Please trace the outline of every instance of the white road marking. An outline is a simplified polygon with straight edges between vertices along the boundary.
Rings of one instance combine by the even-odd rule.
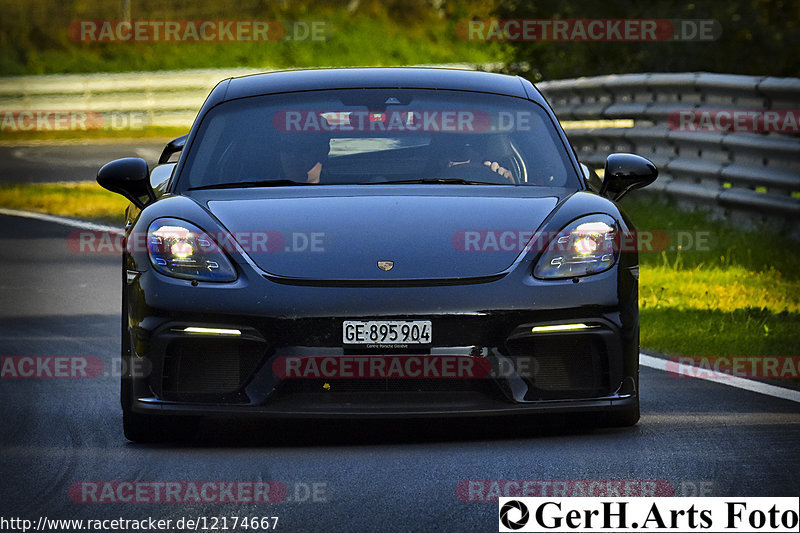
[[[734,376],[716,377],[708,373],[710,375],[694,375],[680,376],[683,377],[701,379],[745,390],[800,403],[800,391],[788,389],[749,379]],[[640,364],[644,366],[666,372],[668,360],[647,355],[648,354],[640,353]]]
[[[718,426],[728,428],[736,426],[746,426],[750,427],[761,426],[775,426],[800,425],[800,413],[783,413],[749,412],[745,413],[731,412],[708,413],[688,412],[668,412],[664,413],[654,412],[642,412],[642,420],[649,424]]]
[[[0,208],[0,215],[14,216],[39,220],[76,228],[95,231],[105,231],[117,234],[122,234],[123,230],[118,227],[94,223],[86,221],[64,217],[33,212],[2,208]]]
[[[686,377],[705,380],[745,390],[800,403],[800,391],[788,389],[736,376],[722,377],[695,375]],[[116,227],[63,217],[13,209],[0,208],[0,215],[15,216],[40,220],[82,229],[98,231],[105,231],[122,234],[122,230]],[[640,353],[640,364],[647,367],[666,372],[667,360]]]

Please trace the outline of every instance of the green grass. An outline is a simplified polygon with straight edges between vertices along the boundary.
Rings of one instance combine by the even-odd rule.
[[[640,309],[642,350],[674,356],[681,355],[700,357],[723,356],[744,356],[748,357],[771,356],[797,356],[800,344],[800,314],[786,312],[778,313],[756,308],[743,308],[728,312],[709,310],[681,310],[676,308]]]
[[[44,213],[62,216],[101,220],[121,224],[124,220],[124,211],[129,202],[121,196],[107,191],[94,182],[65,182],[61,183],[0,185],[0,207]]]
[[[800,243],[783,233],[765,228],[753,231],[747,230],[727,221],[711,220],[703,211],[682,211],[671,204],[653,200],[645,191],[632,194],[622,201],[622,206],[640,231],[662,231],[670,235],[672,247],[664,252],[648,253],[639,253],[640,264],[647,267],[666,266],[682,271],[686,270],[739,267],[756,272],[776,270],[785,278],[800,279]],[[679,250],[676,245],[681,234],[690,234],[693,245]],[[703,239],[703,247],[696,246],[698,235]]]
[[[640,269],[640,296],[641,342],[643,349],[673,355],[726,356],[797,355],[800,344],[800,280],[787,279],[774,269],[759,272],[749,271],[739,266],[692,269],[642,265]]]
[[[189,128],[151,126],[146,128],[135,130],[120,129],[116,130],[92,130],[82,131],[78,130],[48,131],[18,131],[14,132],[4,131],[0,132],[0,141],[17,142],[48,140],[82,140],[131,139],[154,138],[172,139],[187,133]]]
[[[730,312],[747,308],[757,308],[773,313],[787,312],[792,313],[800,313],[800,281],[793,279],[786,279],[777,271],[773,269],[760,272],[749,271],[739,266],[704,269],[699,267],[692,269],[678,269],[660,266],[641,266],[640,271],[640,309],[708,310]]]
[[[707,246],[669,249],[653,253],[640,253],[640,288],[641,344],[643,349],[670,355],[721,356],[797,355],[800,347],[800,243],[783,234],[765,229],[746,231],[726,222],[712,221],[703,213],[680,211],[671,205],[651,201],[643,194],[623,201],[623,206],[640,230],[665,230],[669,236],[703,234],[706,238]]]
[[[674,206],[651,202],[642,194],[623,201],[623,206],[639,229],[661,230],[672,236],[682,232],[708,234],[708,245],[701,249],[676,247],[655,253],[640,253],[641,346],[645,350],[669,355],[720,356],[798,355],[800,346],[800,244],[784,235],[766,231],[745,231],[725,222],[710,221],[703,213],[678,211]],[[120,196],[106,191],[93,182],[0,185],[0,207],[28,210],[72,217],[98,219],[119,223],[127,201]]]
[[[71,41],[67,36],[66,23],[58,28],[46,47],[24,47],[12,40],[0,41],[0,75],[111,72],[174,69],[249,67],[269,69],[327,66],[383,66],[448,63],[479,63],[501,61],[506,57],[506,47],[502,43],[466,41],[458,38],[455,27],[459,17],[452,19],[433,18],[421,24],[410,21],[400,24],[384,12],[351,16],[342,9],[318,14],[308,13],[300,20],[326,22],[325,40],[262,42],[125,42],[107,43]]]

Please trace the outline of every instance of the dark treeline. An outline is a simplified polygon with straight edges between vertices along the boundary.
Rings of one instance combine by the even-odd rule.
[[[800,76],[800,0],[735,0],[696,2],[661,0],[638,2],[618,0],[509,0],[497,6],[497,17],[503,19],[592,19],[708,19],[718,21],[721,33],[716,40],[709,42],[516,42],[511,49],[511,62],[523,62],[531,67],[527,75],[533,79],[556,79],[613,73],[706,71],[711,72],[755,75]]]
[[[728,0],[720,2],[591,0],[121,0],[0,0],[0,75],[234,66],[273,67],[344,65],[391,65],[432,62],[505,64],[508,71],[518,72],[535,80],[614,73],[702,71],[759,75],[800,76],[800,0]],[[332,35],[326,43],[284,43],[266,46],[252,43],[219,44],[129,43],[77,43],[69,39],[67,28],[75,20],[120,20],[129,15],[134,20],[199,20],[208,19],[299,20],[329,20]],[[712,19],[721,32],[714,41],[613,42],[545,41],[486,42],[464,40],[464,24],[472,19]]]

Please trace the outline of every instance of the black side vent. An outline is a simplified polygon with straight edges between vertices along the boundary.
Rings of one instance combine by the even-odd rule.
[[[517,368],[525,369],[523,376],[530,388],[524,399],[533,401],[537,400],[596,397],[609,393],[609,376],[607,352],[602,338],[590,334],[546,335],[513,339],[507,342],[507,349],[512,359],[525,359],[516,363]]]
[[[175,339],[168,345],[163,370],[163,395],[165,399],[235,401],[240,400],[240,392],[247,383],[264,355],[264,348],[262,344],[246,340],[201,338],[203,339]]]

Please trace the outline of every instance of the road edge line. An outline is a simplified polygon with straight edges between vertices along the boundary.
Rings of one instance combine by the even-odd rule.
[[[687,377],[709,381],[778,398],[800,403],[800,391],[780,387],[735,376],[721,377],[695,375]],[[106,231],[120,234],[124,233],[121,229],[111,226],[58,216],[28,211],[0,208],[0,215],[13,216],[35,219],[77,228],[96,231]],[[646,367],[667,372],[667,366],[668,360],[656,357],[640,352],[639,357],[640,364]]]
[[[105,231],[117,234],[123,234],[122,228],[81,220],[35,212],[11,209],[0,207],[0,215],[12,216],[35,219],[81,229],[96,231]]]
[[[780,387],[736,376],[716,377],[712,375],[705,376],[701,375],[688,375],[684,377],[699,379],[713,382],[778,398],[800,403],[800,391]],[[639,357],[640,365],[650,368],[663,371],[668,373],[667,366],[669,360],[656,357],[640,352]],[[683,365],[688,367],[699,368],[691,365]]]

